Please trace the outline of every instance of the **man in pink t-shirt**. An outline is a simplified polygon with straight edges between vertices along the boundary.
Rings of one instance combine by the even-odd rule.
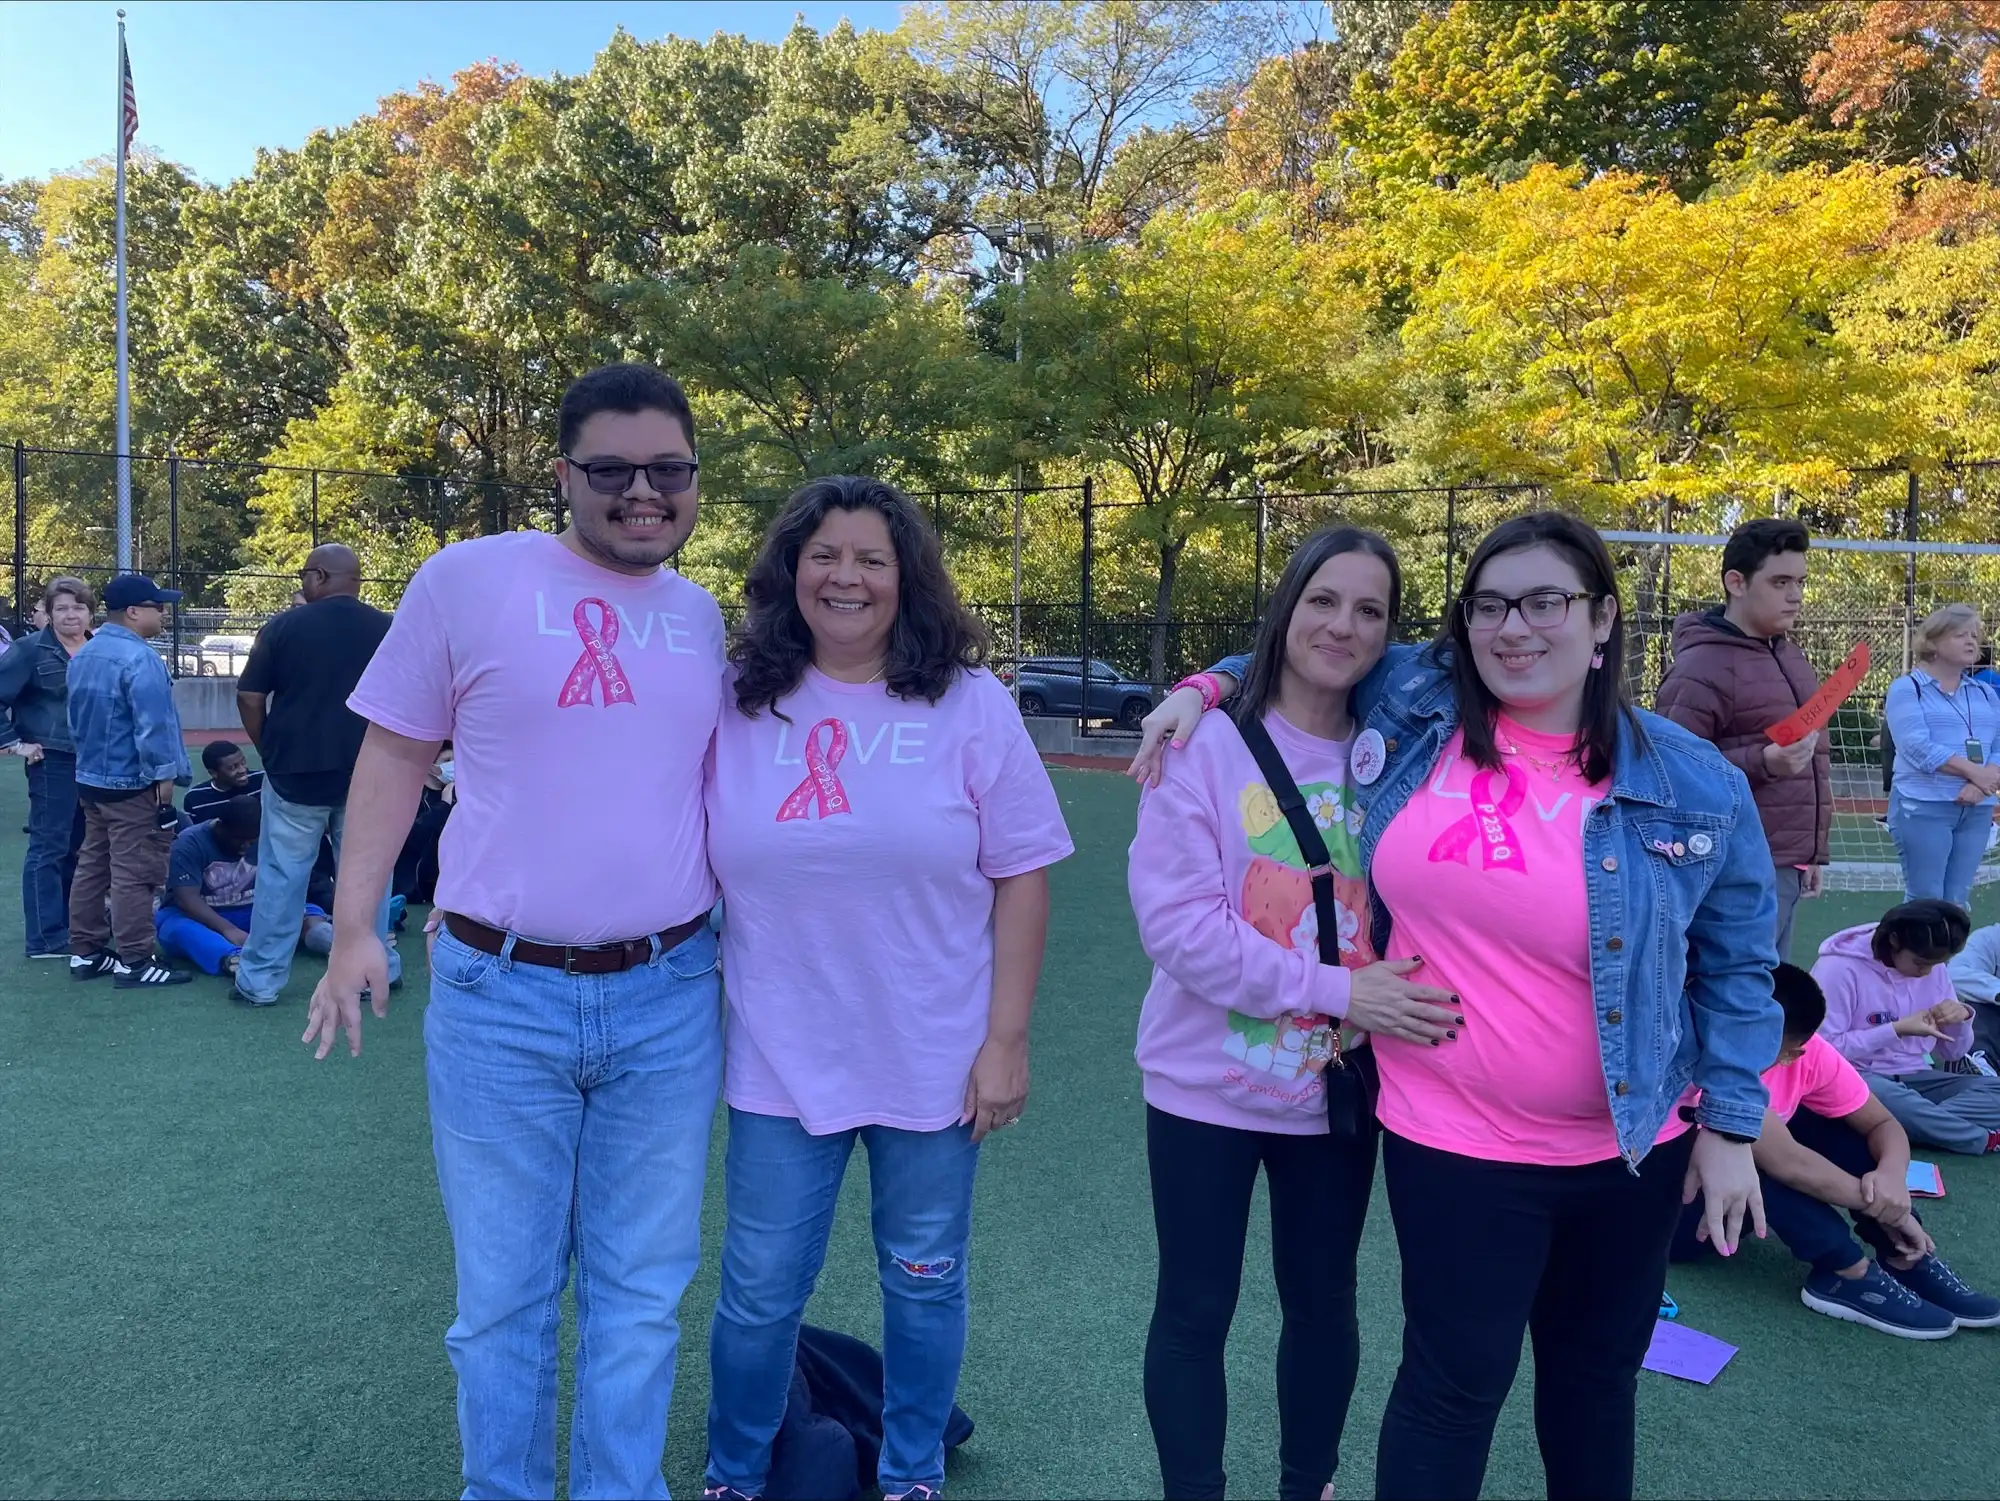
[[[1769,1111],[1754,1150],[1768,1226],[1811,1271],[1800,1294],[1812,1310],[1906,1339],[1943,1339],[1963,1327],[2000,1327],[2000,1300],[1969,1288],[1938,1256],[1930,1236],[1912,1209],[1908,1181],[1911,1145],[1903,1129],[1853,1067],[1817,1032],[1826,1016],[1826,998],[1810,972],[1782,963],[1774,973],[1774,991],[1785,1015],[1784,1041],[1778,1059],[1761,1077],[1769,1090]],[[1674,1261],[1694,1260],[1707,1250],[1697,1236],[1701,1216],[1691,1208],[1684,1216],[1673,1249]],[[1871,1262],[1856,1236],[1877,1252]]]
[[[569,1477],[572,1496],[665,1497],[661,1462],[678,1339],[677,1304],[698,1263],[707,1147],[721,1072],[720,1011],[702,770],[720,706],[724,630],[715,600],[664,565],[688,537],[698,511],[692,414],[677,384],[649,367],[621,364],[580,377],[563,396],[556,473],[571,519],[561,537],[522,531],[451,545],[421,567],[349,705],[370,723],[353,779],[336,907],[356,927],[338,937],[305,1034],[324,1058],[342,1029],[358,1055],[363,995],[383,1017],[388,996],[386,956],[372,924],[371,895],[384,890],[443,740],[453,742],[458,807],[441,838],[425,1053],[435,1159],[456,1255],[458,1316],[445,1339],[456,1371],[466,1496],[554,1494],[560,1295],[576,1262],[578,1338]]]

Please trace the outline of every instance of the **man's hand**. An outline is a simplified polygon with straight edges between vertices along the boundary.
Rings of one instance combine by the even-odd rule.
[[[1862,1213],[1885,1226],[1903,1220],[1911,1214],[1911,1200],[1906,1177],[1898,1178],[1876,1169],[1862,1176],[1859,1180],[1863,1202]]]
[[[376,1018],[386,1017],[389,993],[388,955],[372,924],[365,927],[338,927],[326,973],[316,987],[310,1003],[308,1026],[301,1040],[309,1045],[317,1041],[316,1060],[326,1058],[340,1030],[346,1031],[351,1057],[361,1052],[361,1019],[360,998],[363,990],[370,992]]]
[[[158,803],[163,806],[171,806],[176,785],[172,779],[167,779],[156,782],[153,789]]]
[[[1788,747],[1771,743],[1764,746],[1763,755],[1767,771],[1774,778],[1787,778],[1804,774],[1811,768],[1818,739],[1817,732]]]
[[[1803,868],[1800,874],[1800,898],[1816,898],[1823,894],[1824,886],[1824,870],[1821,866],[1809,864]]]
[[[248,933],[232,924],[225,924],[220,932],[227,942],[239,950],[247,947],[249,939]]]
[[[1882,1227],[1898,1253],[1895,1259],[1905,1267],[1913,1265],[1925,1255],[1934,1254],[1935,1242],[1911,1212],[1898,1221],[1881,1220]]]

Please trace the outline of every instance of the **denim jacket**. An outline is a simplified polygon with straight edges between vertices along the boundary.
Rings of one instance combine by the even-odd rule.
[[[68,670],[68,722],[77,757],[77,780],[84,785],[114,791],[132,791],[166,780],[187,785],[192,773],[165,663],[141,638],[120,624],[107,623],[71,658]]]
[[[40,745],[48,752],[67,753],[73,750],[67,715],[67,673],[70,656],[50,626],[24,634],[0,653],[0,732],[0,750],[25,740]]]
[[[1772,861],[1747,781],[1713,746],[1657,715],[1635,710],[1643,734],[1621,733],[1607,799],[1593,810],[1584,831],[1584,856],[1592,949],[1591,984],[1609,1109],[1623,1156],[1636,1169],[1690,1082],[1702,1089],[1697,1118],[1708,1127],[1743,1137],[1758,1137],[1769,1097],[1760,1075],[1778,1056],[1783,1025],[1770,980],[1775,963],[1776,894]],[[1360,788],[1363,862],[1369,866],[1384,829],[1432,774],[1460,719],[1447,662],[1433,647],[1394,646],[1353,692],[1351,707],[1356,723],[1383,736],[1387,763],[1372,787]],[[1375,952],[1386,953],[1394,919],[1375,891],[1369,878]],[[1241,680],[1249,659],[1238,657],[1216,665]]]

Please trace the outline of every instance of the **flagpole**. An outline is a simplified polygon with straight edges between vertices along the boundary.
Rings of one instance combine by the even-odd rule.
[[[127,165],[125,11],[118,10],[117,145],[115,186],[116,338],[116,434],[117,462],[116,561],[118,572],[129,572],[132,568],[132,534],[126,229],[126,169]]]

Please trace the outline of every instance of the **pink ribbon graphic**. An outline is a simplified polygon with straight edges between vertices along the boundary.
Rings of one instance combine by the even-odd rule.
[[[816,803],[821,819],[851,812],[851,805],[836,771],[848,748],[848,734],[845,724],[837,718],[829,718],[816,723],[807,734],[803,745],[807,775],[785,800],[775,818],[780,822],[807,818]],[[823,753],[819,747],[819,735],[822,730],[828,731],[828,745]]]
[[[593,682],[602,682],[604,706],[636,702],[632,686],[613,650],[619,639],[620,629],[615,610],[603,599],[587,598],[576,603],[572,617],[575,628],[583,643],[583,650],[559,693],[558,708],[567,708],[592,703]],[[599,612],[598,625],[593,629],[587,611],[594,604]]]
[[[1522,809],[1528,792],[1527,776],[1511,763],[1505,767],[1507,788],[1497,800],[1494,795],[1495,773],[1482,771],[1474,778],[1471,787],[1472,812],[1445,830],[1432,845],[1428,858],[1433,863],[1454,860],[1470,865],[1469,852],[1476,843],[1481,847],[1481,867],[1488,870],[1515,870],[1525,872],[1525,858],[1508,818]]]

